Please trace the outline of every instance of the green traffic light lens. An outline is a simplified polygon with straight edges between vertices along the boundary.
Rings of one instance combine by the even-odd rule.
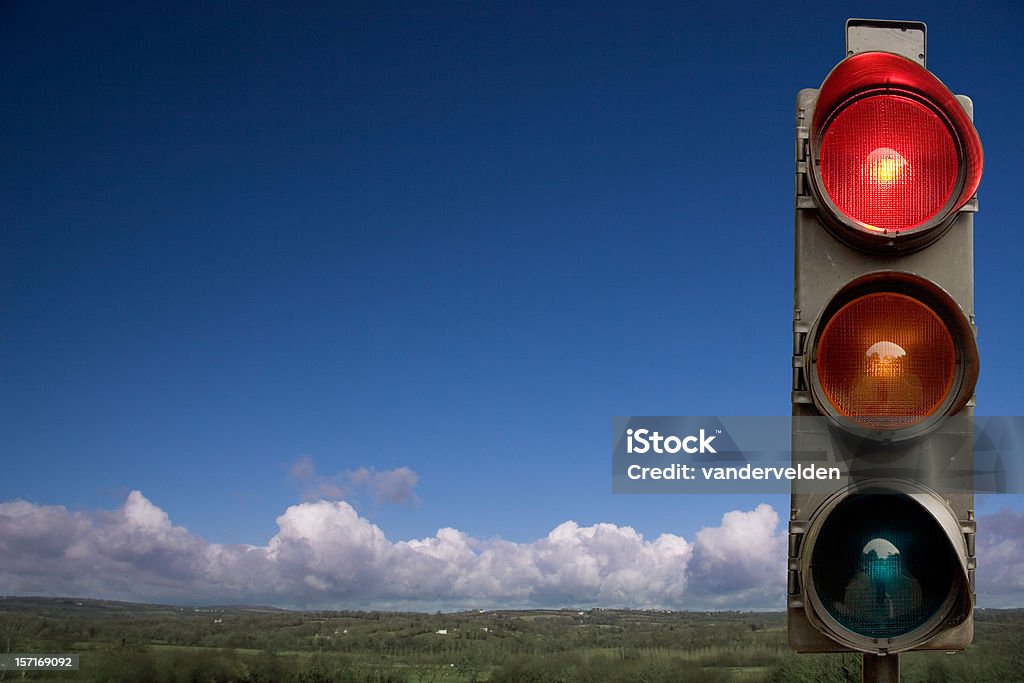
[[[896,638],[918,629],[936,617],[959,587],[960,571],[952,546],[935,519],[910,497],[896,494],[857,494],[849,497],[837,506],[824,523],[812,553],[811,577],[821,604],[832,619],[853,633],[871,638]]]

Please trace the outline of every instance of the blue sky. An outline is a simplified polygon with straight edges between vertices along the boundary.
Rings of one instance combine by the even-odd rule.
[[[205,3],[6,3],[0,10],[0,280],[2,501],[24,501],[31,516],[60,509],[99,534],[107,515],[138,513],[162,530],[162,515],[190,533],[188,543],[264,546],[282,530],[279,516],[321,495],[350,502],[359,526],[376,525],[391,543],[435,536],[445,526],[490,544],[497,538],[531,547],[563,522],[633,528],[651,542],[663,533],[694,541],[702,528],[729,532],[725,514],[740,510],[760,525],[764,502],[785,519],[785,496],[612,496],[608,466],[610,418],[615,415],[787,415],[792,313],[793,106],[797,89],[817,86],[843,53],[843,21],[852,15],[926,20],[930,68],[953,90],[971,95],[986,156],[976,227],[976,305],[982,361],[978,414],[1024,415],[1020,276],[1024,85],[1017,59],[1024,23],[1019,3],[792,3],[777,9],[725,1],[698,8],[666,4],[290,4],[212,7]],[[1024,508],[1017,498],[979,501],[981,512]],[[17,592],[26,571],[7,568],[0,575]]]

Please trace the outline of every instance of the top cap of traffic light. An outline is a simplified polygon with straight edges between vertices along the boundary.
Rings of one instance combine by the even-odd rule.
[[[952,92],[920,64],[897,54],[876,51],[856,53],[839,63],[822,83],[811,121],[810,138],[812,186],[825,220],[840,238],[859,247],[897,249],[922,247],[941,235],[978,189],[984,159],[980,139],[967,112]]]

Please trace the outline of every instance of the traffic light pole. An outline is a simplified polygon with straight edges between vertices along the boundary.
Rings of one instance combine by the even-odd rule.
[[[899,653],[885,655],[863,654],[862,683],[900,683],[900,674]]]

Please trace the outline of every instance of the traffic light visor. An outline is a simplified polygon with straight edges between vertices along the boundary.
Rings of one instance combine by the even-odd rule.
[[[811,123],[812,175],[820,200],[833,217],[856,232],[892,236],[933,229],[960,208],[974,195],[980,182],[983,160],[981,143],[969,116],[955,96],[925,68],[905,57],[883,52],[867,52],[853,55],[836,66],[821,86]]]

